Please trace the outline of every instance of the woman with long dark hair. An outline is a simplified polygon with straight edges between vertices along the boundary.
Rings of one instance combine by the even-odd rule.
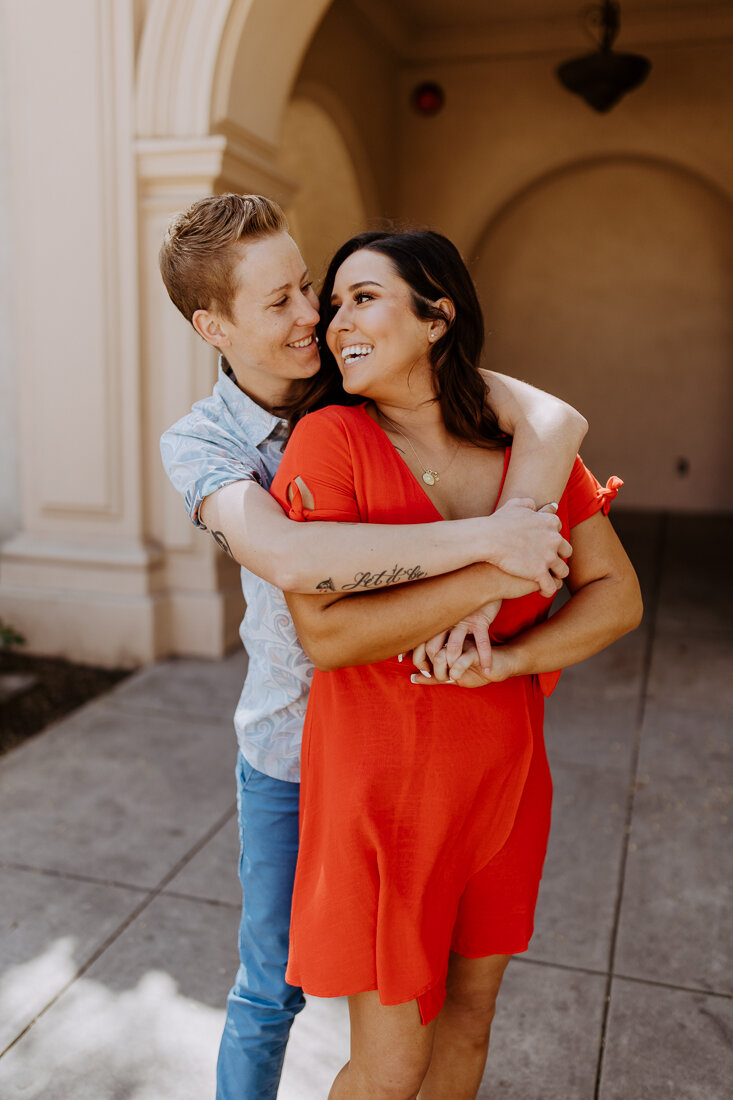
[[[510,955],[527,949],[549,829],[551,784],[543,742],[543,687],[554,681],[554,670],[584,659],[638,624],[641,603],[635,574],[605,515],[617,484],[603,489],[578,459],[557,508],[570,545],[569,602],[548,621],[550,601],[519,580],[492,620],[493,661],[482,669],[469,642],[460,658],[448,650],[435,654],[435,678],[420,677],[413,660],[391,652],[366,620],[359,664],[341,668],[348,647],[333,626],[332,610],[343,596],[292,596],[288,600],[301,641],[316,666],[304,732],[300,853],[294,894],[288,978],[318,996],[349,995],[352,1057],[334,1082],[331,1098],[474,1098],[482,1076],[496,996]],[[364,233],[343,245],[329,267],[321,297],[321,342],[325,363],[312,401],[341,401],[302,418],[292,435],[271,490],[292,518],[384,523],[424,522],[489,514],[500,494],[511,446],[490,411],[479,366],[484,324],[472,281],[455,247],[438,233]]]

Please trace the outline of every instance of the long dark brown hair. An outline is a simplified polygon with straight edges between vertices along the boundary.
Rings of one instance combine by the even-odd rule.
[[[508,438],[500,429],[496,417],[487,400],[487,389],[478,368],[484,339],[483,315],[471,277],[457,249],[445,236],[429,230],[408,230],[399,232],[369,231],[351,238],[336,252],[328,268],[320,295],[320,320],[317,328],[322,366],[313,378],[299,384],[286,408],[277,411],[288,417],[291,428],[306,412],[331,404],[356,404],[364,399],[345,392],[336,361],[326,343],[326,333],[334,313],[331,301],[336,274],[344,261],[359,250],[374,251],[387,257],[397,273],[409,287],[416,316],[423,320],[441,320],[445,322],[445,332],[429,349],[437,396],[446,428],[454,435],[476,445],[490,448],[506,445]],[[451,318],[436,304],[443,297],[453,302],[455,316]]]

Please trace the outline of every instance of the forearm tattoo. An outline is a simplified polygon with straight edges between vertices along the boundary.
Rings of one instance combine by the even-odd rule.
[[[219,547],[232,558],[234,557],[224,533],[220,531],[212,531],[211,533],[213,538]]]
[[[359,572],[354,575],[353,581],[347,583],[342,586],[343,591],[352,591],[356,589],[371,589],[404,582],[412,581],[428,576],[427,571],[423,571],[419,564],[411,567],[403,567],[396,565],[391,569],[386,569],[376,573],[365,571]]]

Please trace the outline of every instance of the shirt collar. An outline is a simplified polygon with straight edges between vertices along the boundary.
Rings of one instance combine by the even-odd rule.
[[[287,422],[264,409],[238,387],[231,368],[222,354],[219,359],[217,388],[223,401],[234,418],[246,422],[248,437],[255,446],[259,446],[271,435],[275,438],[285,438],[287,431]]]

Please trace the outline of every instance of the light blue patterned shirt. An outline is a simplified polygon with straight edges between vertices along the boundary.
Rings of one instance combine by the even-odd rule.
[[[299,782],[301,736],[313,666],[302,650],[282,592],[242,567],[241,582],[247,608],[240,627],[240,636],[248,656],[248,670],[234,719],[240,750],[254,768],[277,779]],[[190,519],[205,530],[198,511],[204,498],[223,486],[241,480],[255,480],[268,490],[281,459],[287,432],[285,423],[260,407],[239,389],[220,359],[218,380],[211,396],[195,404],[190,413],[175,424],[161,437],[161,453],[164,467],[175,488],[183,494]]]

